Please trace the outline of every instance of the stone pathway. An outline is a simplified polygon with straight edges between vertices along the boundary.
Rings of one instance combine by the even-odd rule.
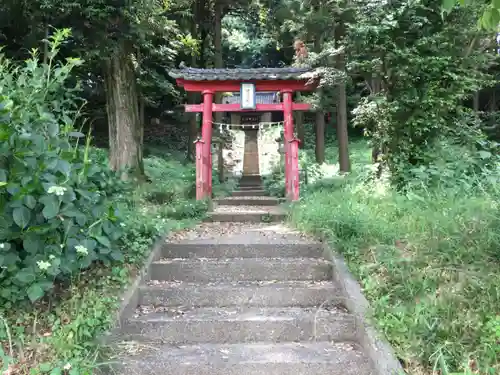
[[[125,320],[119,331],[118,347],[122,349],[118,361],[122,364],[116,373],[127,375],[264,375],[386,375],[376,373],[368,357],[357,343],[359,335],[356,318],[346,309],[340,288],[332,281],[333,266],[322,258],[322,245],[278,223],[262,223],[258,214],[272,212],[274,221],[283,217],[272,198],[255,198],[250,195],[238,202],[233,199],[221,200],[211,216],[213,222],[204,223],[194,229],[173,235],[164,247],[160,258],[151,264],[148,280],[139,287],[138,304],[134,314]],[[239,191],[260,190],[257,182]],[[225,214],[237,220],[222,223]],[[265,199],[267,205],[257,205]]]

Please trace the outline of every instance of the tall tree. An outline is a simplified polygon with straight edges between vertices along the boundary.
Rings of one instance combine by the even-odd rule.
[[[351,67],[364,77],[376,76],[382,80],[381,93],[363,98],[355,113],[354,123],[370,130],[383,154],[382,162],[387,166],[393,183],[400,188],[405,187],[417,171],[431,166],[435,161],[432,155],[436,147],[444,142],[470,147],[472,152],[481,143],[482,135],[466,104],[472,95],[482,88],[495,83],[487,73],[494,61],[493,49],[488,50],[488,35],[478,29],[474,21],[482,11],[480,6],[454,9],[448,16],[442,17],[440,4],[430,0],[408,3],[404,0],[375,3],[368,0],[358,0],[356,22],[351,24],[348,30],[348,44],[353,59]],[[482,40],[477,45],[473,40]]]
[[[0,25],[1,34],[6,36],[15,57],[23,58],[23,51],[28,51],[34,47],[40,47],[49,29],[71,26],[73,39],[62,47],[61,58],[68,55],[84,57],[87,62],[86,67],[96,68],[92,71],[81,71],[81,77],[89,88],[104,83],[107,106],[110,142],[110,164],[115,169],[131,169],[138,175],[143,174],[142,155],[142,137],[143,121],[141,121],[138,101],[140,94],[137,83],[140,64],[137,53],[154,40],[158,50],[167,51],[163,61],[172,61],[171,51],[172,41],[179,40],[177,26],[164,15],[168,10],[163,3],[157,0],[131,1],[120,3],[110,0],[84,0],[74,3],[69,3],[65,0],[23,1],[8,1],[2,7],[4,18],[11,20]],[[15,25],[25,25],[22,30]]]
[[[315,148],[315,152],[316,162],[320,164],[325,163],[325,114],[322,108],[317,108],[315,115],[315,137],[316,141]],[[314,41],[314,50],[317,54],[321,52],[322,44],[322,36],[318,35]],[[319,95],[322,96],[321,90]]]
[[[348,134],[347,111],[347,105],[346,84],[344,80],[341,80],[337,85],[337,135],[339,151],[339,168],[341,172],[349,172],[351,168],[348,147]],[[343,48],[344,30],[345,26],[343,20],[339,19],[336,27],[335,40],[337,44],[337,48]],[[345,54],[343,50],[336,55],[336,68],[341,72],[345,72],[346,67],[345,64]]]

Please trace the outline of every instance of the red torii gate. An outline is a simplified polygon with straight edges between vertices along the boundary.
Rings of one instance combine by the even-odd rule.
[[[292,102],[292,96],[294,91],[310,91],[316,88],[319,76],[310,68],[295,68],[289,67],[284,68],[219,69],[208,69],[186,68],[171,71],[169,75],[177,80],[177,84],[189,92],[201,92],[203,99],[203,104],[185,105],[186,112],[203,112],[202,137],[196,141],[196,187],[196,196],[198,200],[212,197],[212,163],[211,150],[212,128],[212,112],[283,111],[284,117],[285,184],[286,195],[289,200],[299,200],[299,190],[298,140],[294,135],[293,110],[311,110],[310,104]],[[269,91],[280,92],[283,98],[281,103],[271,104],[256,104],[255,95],[257,91]],[[241,91],[241,104],[217,104],[213,103],[215,92],[236,92]],[[250,95],[245,96],[245,92]]]

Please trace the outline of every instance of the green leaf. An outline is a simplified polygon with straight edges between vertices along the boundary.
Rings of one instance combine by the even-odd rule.
[[[24,206],[20,207],[18,207],[13,210],[13,219],[16,224],[21,228],[23,229],[27,227],[30,221],[31,217],[31,213],[29,209]]]
[[[443,0],[442,5],[442,7],[443,11],[447,12],[451,11],[451,9],[455,6],[456,2],[456,0]]]
[[[492,6],[497,9],[500,9],[500,0],[492,0]]]
[[[75,132],[70,132],[68,135],[71,137],[77,138],[81,138],[85,136],[84,134],[80,132],[74,131]]]
[[[15,276],[17,280],[24,284],[29,284],[35,281],[35,276],[32,269],[30,268],[26,268],[17,272],[16,276]]]
[[[59,133],[59,125],[58,123],[54,121],[55,122],[50,122],[47,129],[49,137],[54,138],[52,137],[56,137]]]
[[[74,190],[82,196],[82,197],[90,200],[94,198],[94,194],[86,190],[80,189],[76,189]]]
[[[23,248],[30,253],[34,255],[42,251],[44,247],[44,241],[42,241],[39,237],[35,235],[30,235],[32,236],[26,237],[23,241]]]
[[[56,217],[59,212],[59,201],[57,197],[53,195],[48,195],[41,198],[40,197],[40,201],[44,204],[45,207],[42,211],[43,216],[47,219],[51,219],[55,217]]]
[[[39,368],[40,368],[40,371],[45,372],[50,372],[53,367],[51,363],[42,363]]]
[[[110,248],[111,246],[111,244],[108,238],[104,236],[95,236],[94,238],[101,244],[106,247]]]
[[[123,252],[118,251],[114,251],[110,253],[110,257],[115,260],[120,262],[124,261],[124,257],[122,253]]]
[[[81,215],[83,215],[84,214],[73,205],[66,207],[65,208],[61,210],[61,214],[68,217],[77,217]]]
[[[34,209],[37,203],[36,198],[31,195],[26,195],[23,200],[25,205],[30,209]]]
[[[489,30],[492,28],[492,20],[493,16],[492,14],[494,10],[493,8],[489,8],[487,9],[486,9],[482,17],[481,18],[481,25],[484,29]]]
[[[97,245],[96,241],[91,239],[87,239],[83,241],[82,240],[82,245],[87,248],[89,252],[90,252],[94,251]]]
[[[65,160],[59,160],[57,164],[57,166],[56,170],[62,173],[68,177],[71,171],[71,164]]]
[[[104,255],[110,254],[111,253],[111,249],[106,247],[101,247],[99,250],[99,254]]]
[[[500,10],[497,8],[496,8],[492,10],[492,21],[493,25],[497,25],[499,24],[500,20]],[[495,26],[497,27],[499,26]]]
[[[55,169],[59,160],[57,157],[53,157],[46,161],[46,167],[49,169]]]
[[[7,191],[12,195],[16,195],[20,190],[20,186],[17,184],[11,183],[7,185]]]
[[[24,187],[30,183],[33,179],[32,176],[26,176],[22,178],[21,181],[22,186]]]
[[[36,158],[32,157],[27,157],[29,158],[24,158],[24,163],[28,166],[33,169],[36,169],[38,165],[38,162]],[[31,177],[30,175],[29,177]]]
[[[40,285],[35,283],[30,286],[27,291],[28,298],[32,301],[30,302],[35,302],[41,298],[45,294],[43,289],[42,289]]]
[[[491,153],[487,151],[482,150],[478,152],[481,159],[488,159],[492,157],[492,154]]]

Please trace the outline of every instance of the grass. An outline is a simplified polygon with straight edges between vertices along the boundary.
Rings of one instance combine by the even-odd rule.
[[[119,206],[126,211],[126,263],[109,266],[96,266],[74,277],[69,285],[60,285],[53,297],[29,308],[23,308],[17,311],[0,311],[0,367],[2,375],[47,374],[53,375],[64,374],[77,375],[92,374],[102,363],[100,356],[104,349],[97,343],[96,338],[107,330],[113,323],[123,289],[128,285],[149,253],[155,240],[161,235],[194,225],[204,216],[207,208],[206,203],[195,201],[194,181],[195,171],[193,164],[185,164],[175,159],[175,155],[167,154],[164,158],[152,155],[145,160],[146,173],[153,182],[138,187],[132,195],[119,198]],[[232,187],[214,183],[214,192],[219,195],[223,195]]]
[[[364,142],[357,142],[352,148],[355,174],[347,178],[315,183],[306,189],[300,202],[292,207],[291,220],[296,227],[308,232],[325,236],[346,259],[352,272],[357,276],[372,307],[372,320],[388,338],[409,374],[489,374],[500,374],[500,213],[498,205],[500,193],[495,185],[478,184],[481,188],[469,189],[458,184],[452,189],[419,190],[404,195],[394,192],[386,183],[369,178],[363,171],[369,169],[369,150]],[[335,148],[330,148],[329,154],[330,161],[334,161]]]

